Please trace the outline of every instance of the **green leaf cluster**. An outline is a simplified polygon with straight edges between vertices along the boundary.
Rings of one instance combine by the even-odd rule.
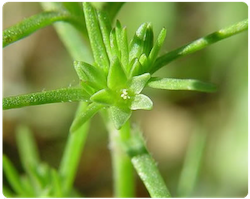
[[[145,86],[162,89],[178,90],[183,89],[210,92],[215,90],[213,85],[194,80],[176,80],[152,78],[150,71],[154,71],[154,65],[162,45],[166,36],[166,29],[163,27],[154,43],[154,35],[151,23],[145,23],[140,26],[132,39],[128,43],[126,27],[122,27],[121,23],[117,21],[114,28],[111,27],[111,23],[108,17],[108,14],[101,10],[97,10],[88,3],[83,3],[84,15],[90,43],[92,49],[94,60],[93,64],[86,63],[81,61],[74,61],[74,65],[82,86],[88,96],[90,103],[85,113],[79,116],[71,126],[72,133],[79,128],[84,122],[92,117],[97,112],[101,109],[107,107],[110,117],[113,121],[115,128],[120,129],[130,117],[133,110],[141,109],[148,110],[152,109],[153,103],[148,96],[141,93]]]
[[[109,113],[116,128],[120,129],[129,118],[131,115],[132,110],[143,109],[148,110],[152,109],[153,104],[149,97],[141,93],[141,92],[151,77],[150,73],[148,73],[156,58],[166,36],[166,30],[163,28],[154,45],[154,37],[151,23],[145,23],[140,26],[136,32],[132,40],[128,43],[126,27],[122,27],[119,21],[117,21],[115,27],[111,29],[111,24],[109,19],[107,13],[93,8],[90,3],[84,3],[83,7],[88,34],[95,62],[91,65],[87,63],[79,61],[75,61],[74,64],[75,68],[81,82],[81,86],[89,96],[91,103],[88,110],[90,114],[86,113],[78,120],[80,121],[73,124],[71,130],[75,130],[88,119],[96,113],[100,109],[104,107],[108,107]]]

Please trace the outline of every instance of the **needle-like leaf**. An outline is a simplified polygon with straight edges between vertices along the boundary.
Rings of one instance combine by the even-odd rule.
[[[7,157],[8,156],[3,155],[2,159],[3,163],[3,170],[8,180],[8,181],[13,189],[16,193],[21,195],[21,196],[26,194],[26,191],[22,185],[22,184],[19,177],[18,173],[15,168],[11,162]]]
[[[83,3],[83,4],[85,19],[87,28],[92,49],[95,61],[99,67],[104,69],[105,72],[109,71],[108,70],[109,65],[109,61],[106,50],[103,40],[101,31],[100,29],[96,11],[95,10],[91,5],[90,3],[86,2]]]
[[[183,79],[165,78],[151,78],[149,81],[148,86],[152,88],[160,89],[173,90],[187,90],[205,92],[214,92],[218,89],[217,88],[214,84],[203,82],[198,80],[190,79]]]

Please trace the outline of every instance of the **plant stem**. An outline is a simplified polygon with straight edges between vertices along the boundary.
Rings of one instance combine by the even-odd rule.
[[[82,88],[63,88],[61,89],[53,90],[34,93],[22,95],[7,97],[3,99],[3,108],[4,110],[8,109],[19,108],[26,106],[38,105],[52,103],[64,102],[79,101],[83,101],[88,99],[87,96]]]
[[[166,198],[171,197],[171,196],[160,173],[153,158],[147,153],[143,154],[134,156],[131,160],[138,174],[145,185],[149,193],[152,198]]]
[[[79,27],[83,26],[82,22],[68,13],[66,12],[61,12],[50,11],[46,12],[43,12],[26,19],[19,23],[3,31],[3,47],[5,47],[10,44],[15,42],[31,34],[40,29],[52,24],[53,23],[58,21],[62,21],[69,22],[76,25],[78,27]]]
[[[174,60],[180,57],[182,57],[195,52],[204,48],[214,43],[239,33],[248,29],[248,19],[246,19],[231,26],[220,30],[210,34],[195,41],[174,50],[158,58],[157,59],[154,66],[152,67],[151,74],[155,72],[161,68],[162,67]]]
[[[123,145],[127,153],[131,158],[132,163],[138,174],[141,179],[146,187],[151,197],[156,198],[166,198],[171,197],[171,195],[157,167],[155,162],[152,157],[148,152],[145,145],[142,135],[139,129],[133,129],[130,139],[123,143],[125,145]]]
[[[59,175],[61,176],[62,184],[62,189],[65,195],[68,194],[72,187],[75,177],[77,171],[77,167],[79,163],[82,151],[84,145],[86,140],[89,127],[89,121],[88,121],[73,133],[70,133],[69,136],[67,140],[65,151],[64,151],[61,163],[60,162]],[[79,106],[75,119],[77,116],[83,112],[84,112],[87,107],[86,103],[82,102]]]
[[[114,185],[113,183],[114,189],[114,197],[118,198],[122,198],[127,197],[132,198],[134,197],[135,187],[133,168],[131,161],[129,157],[124,151],[121,144],[130,138],[130,125],[129,120],[119,131],[114,128],[113,123],[109,120],[107,112],[101,112],[103,113],[103,117],[106,122],[105,123],[109,133],[110,143],[110,148],[112,161],[113,173]]]

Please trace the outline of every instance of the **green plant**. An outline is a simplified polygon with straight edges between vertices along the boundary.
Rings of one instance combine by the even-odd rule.
[[[81,4],[75,3],[43,3],[44,7],[50,7],[51,11],[47,11],[27,19],[3,32],[3,43],[4,47],[32,33],[36,30],[57,21],[65,21],[74,25],[77,29],[65,26],[67,24],[57,24],[56,28],[75,61],[74,65],[81,84],[77,87],[61,89],[11,97],[3,98],[3,109],[19,108],[26,106],[62,102],[80,101],[81,105],[71,127],[67,145],[58,173],[52,172],[56,179],[61,179],[63,183],[58,187],[65,192],[63,194],[53,195],[55,193],[45,192],[57,197],[62,196],[66,197],[70,195],[76,169],[79,159],[79,155],[86,137],[89,121],[98,111],[102,115],[110,137],[114,176],[114,189],[116,197],[134,197],[133,165],[146,187],[151,197],[170,197],[170,194],[151,156],[147,150],[139,128],[131,128],[130,121],[132,110],[143,109],[148,110],[152,109],[153,104],[149,97],[141,93],[146,86],[157,89],[178,90],[190,90],[206,92],[214,92],[217,88],[212,84],[202,82],[198,80],[190,80],[153,77],[154,72],[177,58],[193,53],[211,44],[246,30],[248,26],[248,19],[220,30],[161,56],[157,56],[166,36],[166,29],[162,29],[155,42],[151,23],[144,23],[139,28],[128,45],[126,29],[117,21],[115,28],[111,29],[111,22],[121,6],[121,3],[109,3],[97,10],[88,3],[83,3],[83,9]],[[82,36],[88,35],[94,59],[92,64],[80,61],[86,49],[82,42]],[[12,168],[5,157],[6,166],[4,168],[6,173],[11,173],[7,168]],[[42,189],[38,190],[38,196],[44,196]],[[62,30],[67,27],[67,34]],[[9,182],[14,180],[9,176]],[[17,194],[23,194],[16,189]],[[29,168],[25,170],[29,174]],[[50,186],[56,186],[56,182]]]

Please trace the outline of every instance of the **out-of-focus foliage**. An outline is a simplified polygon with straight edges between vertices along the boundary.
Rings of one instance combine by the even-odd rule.
[[[133,119],[139,122],[142,126],[149,150],[158,163],[161,172],[173,196],[176,195],[179,180],[188,143],[192,134],[198,129],[207,134],[204,156],[201,163],[201,171],[191,196],[196,197],[243,197],[247,195],[247,156],[248,141],[247,105],[248,81],[247,74],[248,70],[247,59],[247,31],[215,44],[201,51],[171,63],[157,72],[157,76],[179,78],[192,78],[212,82],[218,85],[219,89],[217,93],[211,94],[183,91],[155,91],[148,89],[154,103],[154,109],[150,111],[138,111]],[[142,22],[152,22],[157,35],[162,27],[166,27],[168,34],[162,52],[167,52],[212,32],[247,18],[247,5],[243,3],[178,3],[143,3],[125,3],[117,17],[127,27],[129,39]],[[73,67],[73,62],[52,27],[46,27],[27,38],[8,47],[3,50],[3,95],[6,96],[58,88],[78,84],[78,79]],[[30,107],[17,110],[10,110],[3,113],[3,151],[15,165],[19,172],[23,172],[18,157],[14,134],[17,124],[24,123],[30,127],[35,134],[42,160],[55,167],[58,166],[77,104],[67,103],[68,104],[48,105],[36,107]],[[112,184],[110,159],[109,155],[107,134],[104,130],[102,120],[97,116],[94,120],[80,164],[75,183],[76,189],[87,197],[96,196],[112,197],[111,188]],[[6,28],[23,19],[41,11],[40,5],[36,3],[6,3],[3,8],[3,28]],[[148,197],[147,192],[138,179],[137,196]]]

